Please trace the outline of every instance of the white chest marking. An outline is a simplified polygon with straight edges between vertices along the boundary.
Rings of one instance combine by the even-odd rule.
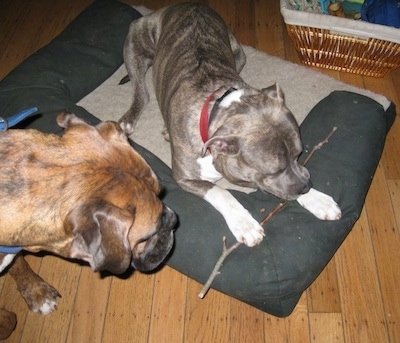
[[[232,92],[223,99],[219,105],[219,107],[226,108],[228,108],[232,103],[233,102],[240,102],[240,99],[243,94],[244,94],[244,90],[237,90]]]
[[[212,162],[212,156],[209,154],[202,158],[198,158],[196,162],[200,167],[200,179],[208,181],[214,183],[221,179],[222,179],[222,175],[216,170]]]

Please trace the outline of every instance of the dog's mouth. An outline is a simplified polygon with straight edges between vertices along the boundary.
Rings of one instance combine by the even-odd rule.
[[[131,265],[136,269],[143,272],[147,272],[155,269],[163,262],[170,252],[174,243],[174,231],[178,220],[176,214],[165,205],[160,220],[158,230],[137,244],[132,251],[132,258]]]
[[[174,242],[174,234],[173,230],[168,232],[155,234],[145,241],[140,243],[136,246],[132,252],[132,259],[131,264],[133,268],[142,272],[148,272],[153,270],[157,268],[165,259],[168,255],[172,249]]]
[[[259,188],[263,193],[271,195],[284,200],[291,201],[295,200],[300,196],[307,193],[311,189],[312,185],[311,181],[306,182],[308,183],[302,184],[289,186],[284,189],[284,187],[280,187],[279,189],[273,189],[265,187],[259,187]]]

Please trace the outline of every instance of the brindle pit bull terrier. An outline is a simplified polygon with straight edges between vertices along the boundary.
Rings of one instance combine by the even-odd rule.
[[[341,210],[331,197],[311,188],[309,171],[297,162],[302,149],[298,126],[293,115],[285,105],[283,92],[278,85],[258,90],[246,84],[239,75],[245,63],[245,55],[240,45],[218,14],[208,7],[200,4],[183,3],[161,9],[137,20],[131,24],[124,48],[124,60],[133,88],[133,104],[119,122],[126,134],[132,133],[139,116],[148,100],[148,94],[145,84],[145,73],[153,65],[153,81],[156,95],[164,120],[171,146],[173,177],[182,188],[203,198],[216,208],[224,217],[228,226],[238,241],[252,247],[261,242],[264,235],[263,228],[239,202],[227,191],[214,183],[222,177],[237,185],[256,188],[284,199],[297,201],[320,219],[329,220],[341,219]]]
[[[12,245],[34,253],[43,250],[68,258],[81,259],[88,262],[94,271],[106,270],[116,274],[122,273],[132,266],[141,271],[148,271],[156,268],[171,250],[174,238],[173,231],[177,221],[175,213],[159,200],[160,186],[154,172],[141,156],[132,148],[117,122],[103,122],[93,127],[70,113],[62,113],[57,118],[58,124],[66,129],[62,137],[33,130],[9,130],[0,134],[0,167],[2,174],[0,181],[0,243],[8,252],[0,254],[0,273],[9,265],[9,272],[16,282],[19,290],[32,311],[47,314],[56,310],[59,293],[31,270],[21,254],[13,251]]]

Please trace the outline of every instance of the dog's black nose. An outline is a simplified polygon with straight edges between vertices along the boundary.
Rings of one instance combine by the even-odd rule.
[[[311,181],[308,181],[299,192],[299,194],[304,194],[308,193],[311,188],[312,188],[312,184]]]

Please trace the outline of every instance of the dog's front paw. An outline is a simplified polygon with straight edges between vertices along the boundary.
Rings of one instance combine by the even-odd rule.
[[[331,196],[311,188],[309,192],[298,197],[297,200],[299,204],[313,214],[318,218],[322,220],[337,220],[341,219],[341,211],[338,205]]]
[[[27,304],[31,311],[45,315],[54,312],[57,308],[58,298],[62,297],[57,290],[48,284],[42,279],[39,277],[35,282],[28,285],[24,289],[20,289],[20,292]]]
[[[137,116],[135,116],[133,110],[129,109],[119,120],[118,122],[122,130],[125,134],[126,136],[130,136],[134,131],[137,120]]]
[[[119,122],[119,124],[122,130],[125,134],[126,136],[130,136],[134,131],[134,126],[129,120],[125,120],[124,117],[122,117]]]
[[[265,235],[264,230],[260,224],[247,212],[247,213],[238,214],[238,213],[232,215],[233,218],[229,221],[228,225],[232,233],[238,241],[250,247],[260,244],[263,239]]]

